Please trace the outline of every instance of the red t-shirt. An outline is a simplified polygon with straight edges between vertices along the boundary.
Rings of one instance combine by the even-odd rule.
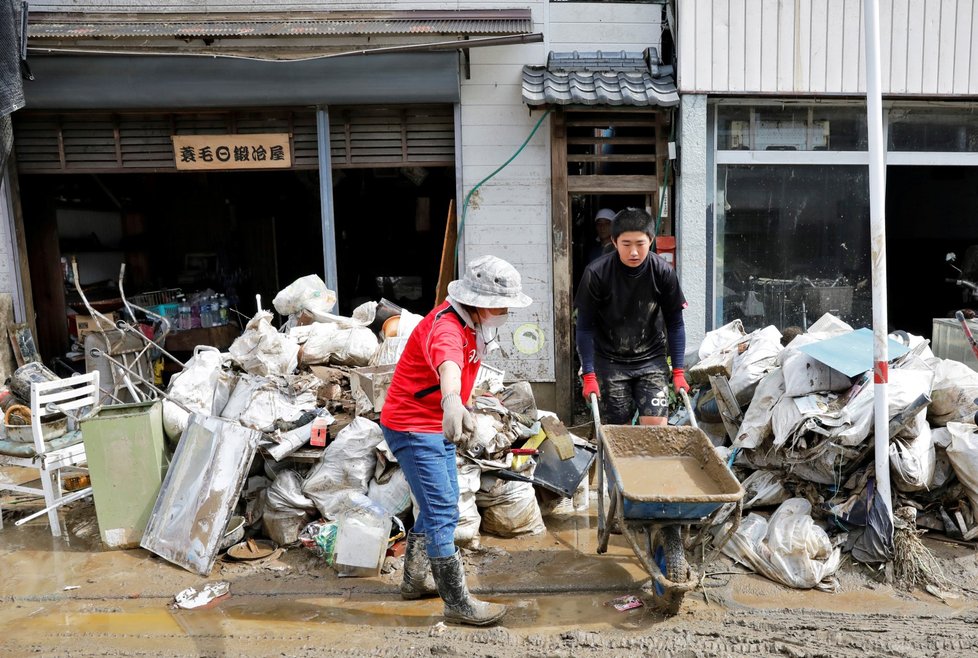
[[[387,428],[398,431],[425,433],[442,433],[441,391],[437,369],[445,361],[452,361],[461,368],[461,397],[464,403],[470,397],[480,362],[475,331],[466,326],[447,301],[430,312],[413,330],[397,365],[381,413],[381,423]]]

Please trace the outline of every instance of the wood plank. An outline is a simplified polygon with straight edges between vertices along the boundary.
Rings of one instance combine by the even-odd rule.
[[[657,176],[625,175],[618,176],[610,175],[581,175],[579,176],[567,176],[567,192],[576,193],[606,194],[619,193],[653,194],[658,188]]]
[[[455,279],[456,267],[456,248],[458,236],[457,218],[455,211],[455,200],[451,199],[449,204],[439,270],[439,275],[436,290],[435,306],[439,305],[446,299],[448,283]]]
[[[657,142],[654,136],[646,137],[612,137],[590,136],[588,137],[567,137],[567,144],[572,145],[653,145]]]
[[[552,206],[551,226],[553,234],[552,250],[553,260],[553,303],[554,369],[556,408],[557,415],[571,422],[572,416],[574,387],[573,372],[573,333],[571,321],[573,311],[571,293],[573,284],[572,275],[571,242],[572,238],[569,202],[567,155],[566,115],[559,110],[551,114],[551,184]]]
[[[655,162],[661,157],[654,154],[568,154],[567,158],[568,162]]]

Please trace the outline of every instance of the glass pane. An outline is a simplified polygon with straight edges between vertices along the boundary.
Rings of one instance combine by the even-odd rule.
[[[834,166],[732,165],[718,167],[717,196],[717,316],[722,324],[740,318],[748,331],[772,324],[782,330],[791,325],[806,328],[828,311],[856,327],[871,325],[870,242],[868,175],[865,167]]]
[[[967,152],[978,152],[978,110],[969,109],[901,108],[891,110],[889,116],[889,132],[888,149],[898,151]]]
[[[725,150],[829,151],[867,150],[866,112],[859,107],[789,106],[761,106],[749,107],[720,105],[718,112],[718,149]]]

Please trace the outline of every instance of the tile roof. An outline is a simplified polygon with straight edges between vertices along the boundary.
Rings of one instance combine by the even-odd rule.
[[[550,52],[546,66],[525,65],[523,69],[522,97],[528,106],[559,105],[661,106],[668,108],[679,104],[679,98],[673,75],[673,67],[661,65],[656,49],[650,48],[643,52],[577,52]]]

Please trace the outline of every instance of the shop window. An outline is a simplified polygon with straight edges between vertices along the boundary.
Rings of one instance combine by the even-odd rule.
[[[931,107],[894,109],[890,111],[888,149],[896,151],[965,152],[978,152],[978,109],[971,108],[958,110],[938,109]]]
[[[857,327],[871,323],[871,300],[868,175],[865,166],[763,165],[722,165],[717,167],[717,316],[724,323],[740,318],[749,330],[773,324],[782,330],[789,326],[807,327],[828,311]]]
[[[784,151],[850,151],[867,150],[867,135],[865,111],[855,107],[830,107],[795,105],[779,105],[775,106],[723,106],[719,107],[717,139],[719,150]]]

